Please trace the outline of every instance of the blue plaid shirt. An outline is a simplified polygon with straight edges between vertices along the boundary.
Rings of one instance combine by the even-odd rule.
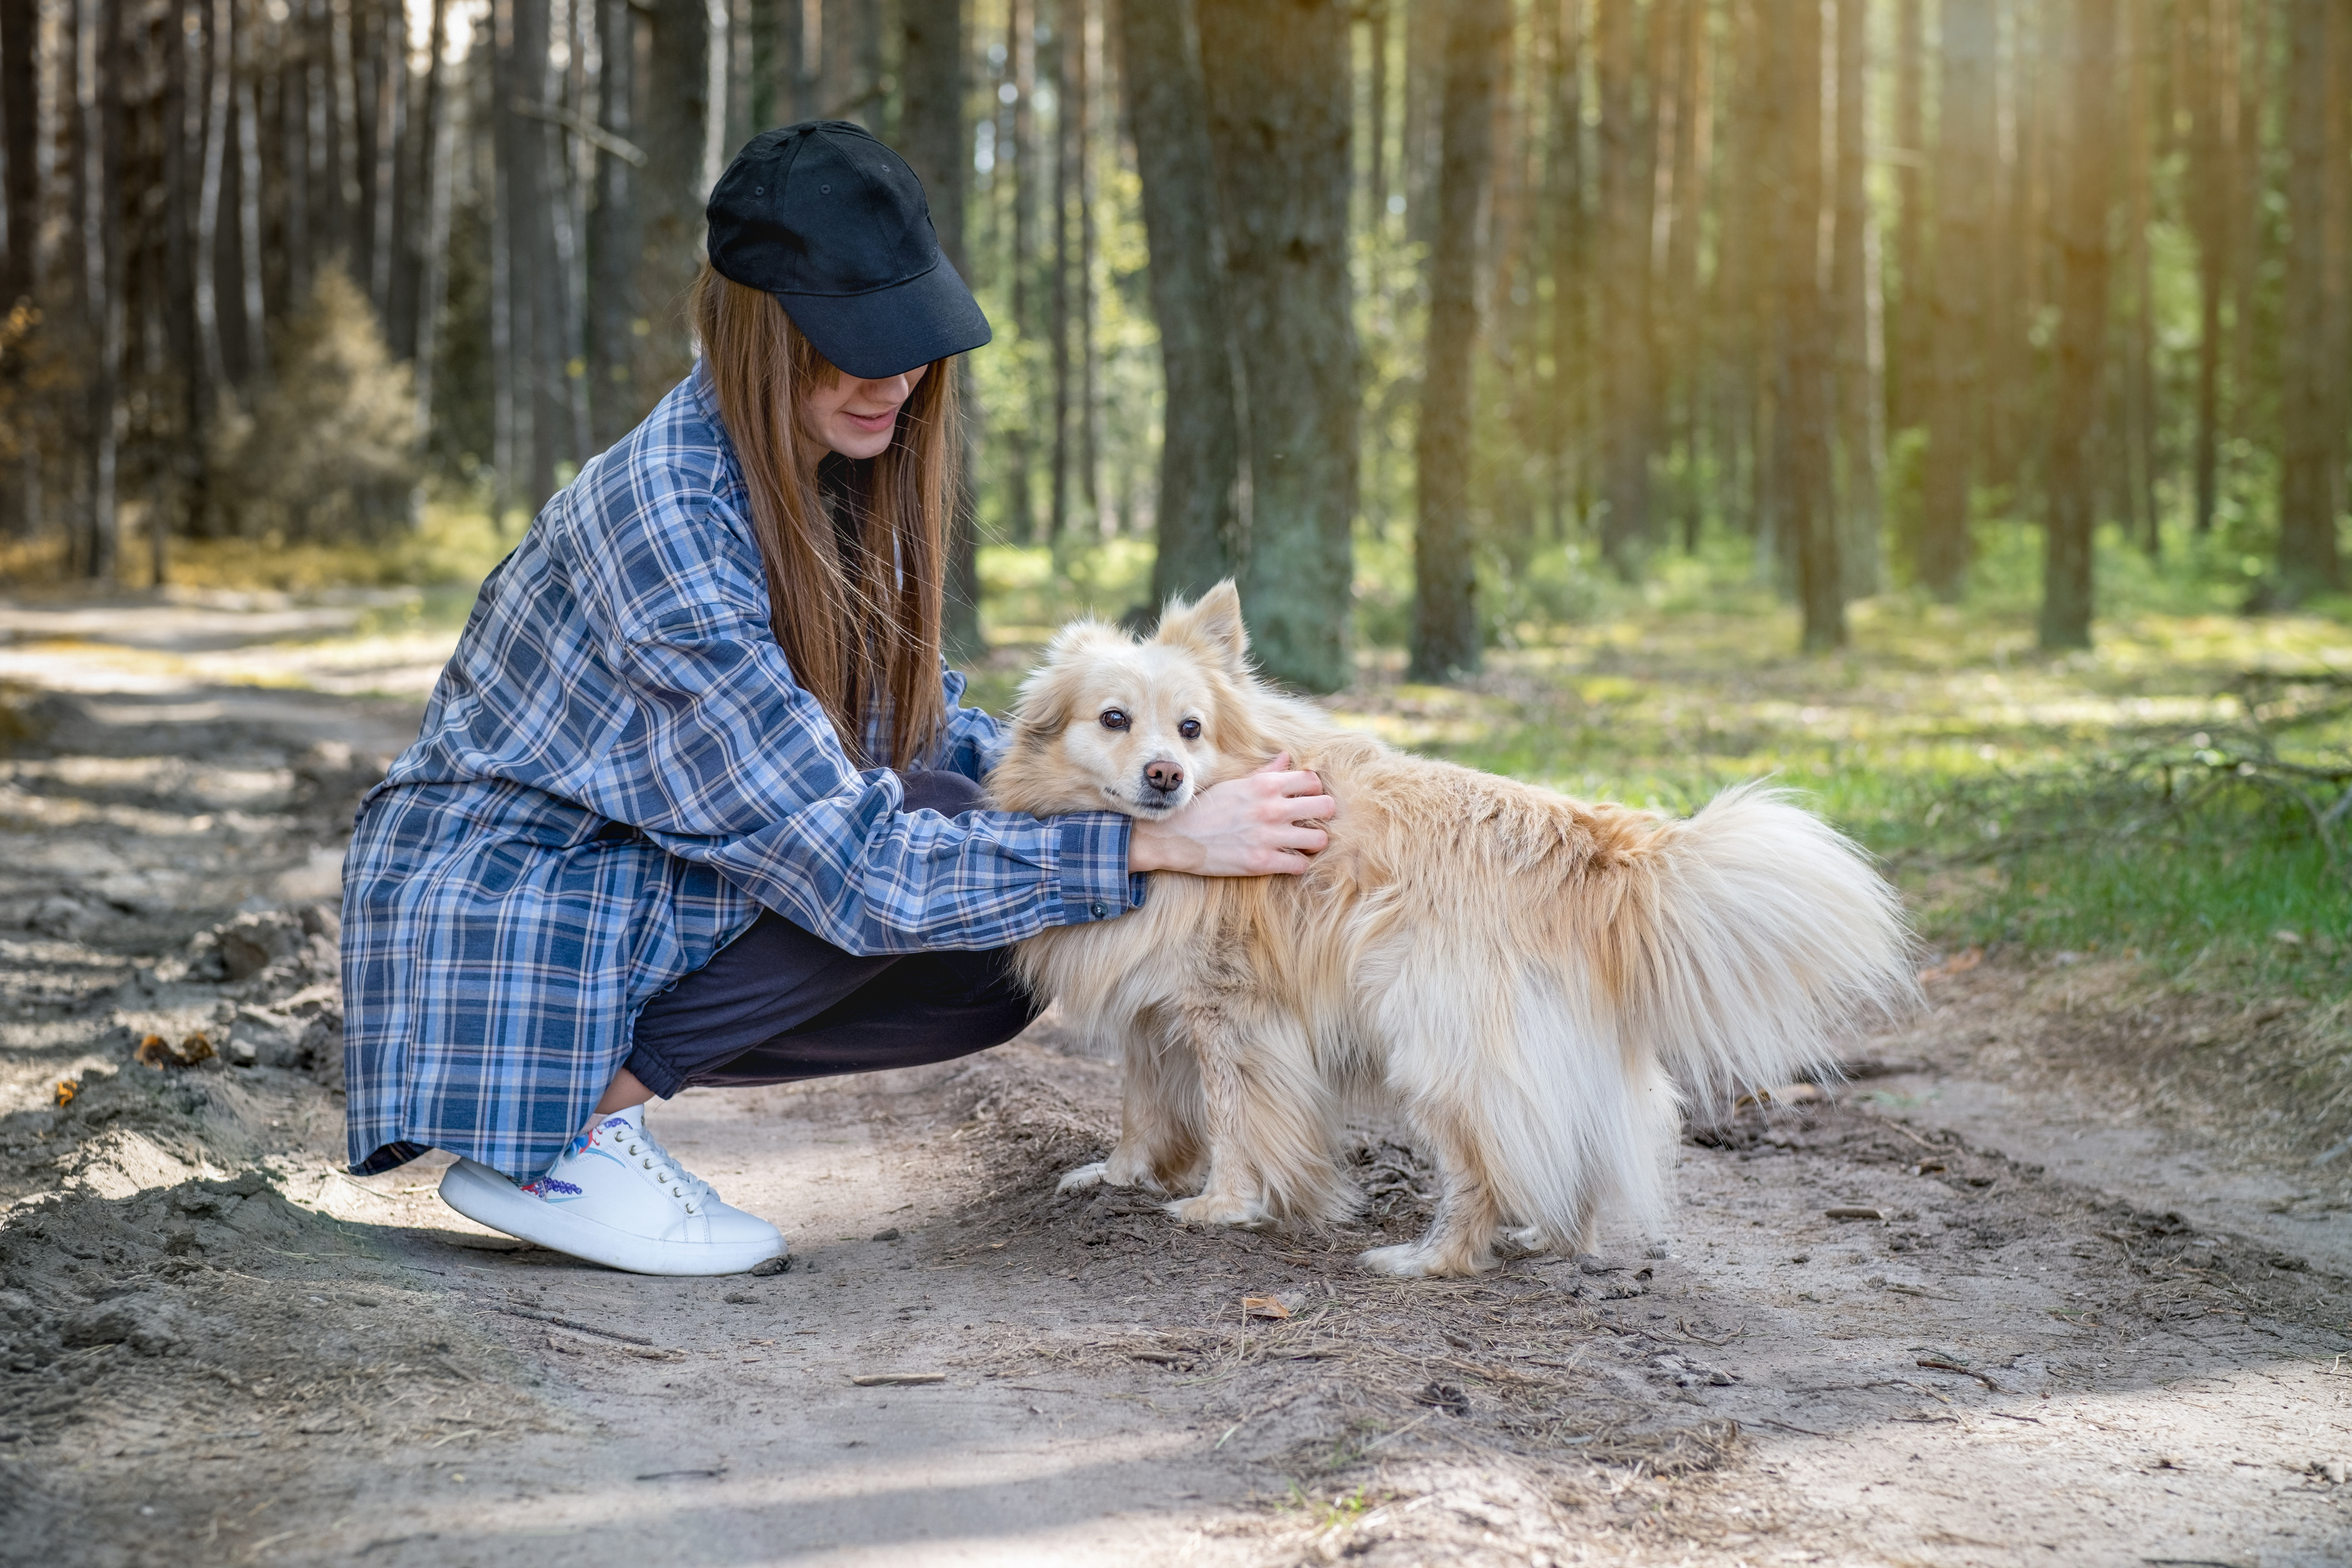
[[[378,1173],[440,1146],[526,1180],[544,1170],[625,1060],[637,1011],[772,909],[841,948],[862,955],[998,947],[1052,925],[1113,917],[1141,901],[1145,879],[1128,873],[1129,820],[1118,814],[908,813],[897,773],[853,766],[817,701],[796,684],[770,625],[770,603],[741,475],[704,379],[695,374],[546,506],[516,551],[489,576],[426,710],[421,734],[362,804],[344,869],[343,946],[350,1168]],[[992,718],[960,704],[962,678],[946,673],[946,734],[929,765],[982,779],[1000,741]]]

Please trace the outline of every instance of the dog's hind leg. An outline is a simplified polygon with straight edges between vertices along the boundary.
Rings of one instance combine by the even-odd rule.
[[[1370,1249],[1360,1256],[1359,1262],[1371,1272],[1403,1278],[1475,1274],[1496,1266],[1494,1246],[1504,1218],[1475,1129],[1462,1124],[1454,1115],[1422,1115],[1415,1118],[1438,1168],[1439,1190],[1435,1214],[1426,1233],[1415,1242]]]

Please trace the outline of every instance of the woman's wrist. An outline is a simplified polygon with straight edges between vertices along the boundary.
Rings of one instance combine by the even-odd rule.
[[[1135,820],[1131,828],[1129,847],[1129,868],[1131,874],[1162,871],[1196,871],[1203,857],[1200,845],[1184,837],[1169,831],[1161,821]]]

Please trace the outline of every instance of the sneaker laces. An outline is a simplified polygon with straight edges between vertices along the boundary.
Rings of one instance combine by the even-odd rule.
[[[717,1206],[722,1201],[710,1185],[680,1164],[642,1124],[621,1138],[622,1152],[639,1162],[641,1167],[655,1173],[656,1180],[671,1189],[689,1215],[698,1213],[705,1205]]]

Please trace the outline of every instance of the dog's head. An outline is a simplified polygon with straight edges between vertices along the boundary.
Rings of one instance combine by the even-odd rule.
[[[1229,580],[1210,590],[1195,604],[1171,599],[1155,634],[1146,642],[1100,622],[1078,622],[1061,632],[1021,689],[1009,749],[991,777],[992,792],[1002,806],[1039,814],[1105,808],[1148,820],[1164,816],[1187,803],[1201,788],[1258,768],[1272,752],[1250,713],[1255,690],[1238,593]]]

